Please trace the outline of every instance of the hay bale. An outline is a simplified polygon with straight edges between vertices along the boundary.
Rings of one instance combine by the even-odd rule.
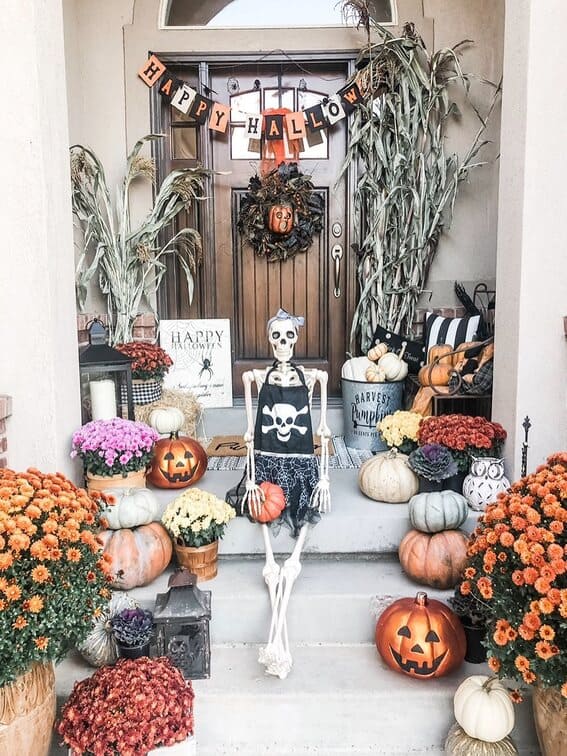
[[[180,430],[182,434],[194,437],[196,432],[197,424],[202,411],[202,407],[193,394],[189,392],[176,389],[164,389],[162,393],[162,397],[158,400],[149,404],[143,405],[135,405],[135,419],[148,424],[150,413],[155,409],[161,409],[169,407],[175,407],[179,409],[183,412],[185,419],[183,426]]]

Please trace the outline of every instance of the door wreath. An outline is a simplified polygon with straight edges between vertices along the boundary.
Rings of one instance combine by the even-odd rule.
[[[237,225],[238,229],[259,256],[266,257],[269,262],[283,261],[309,249],[313,240],[313,236],[321,231],[325,209],[323,197],[315,191],[311,178],[300,172],[296,163],[282,164],[262,178],[256,175],[250,179],[247,193],[242,197]]]

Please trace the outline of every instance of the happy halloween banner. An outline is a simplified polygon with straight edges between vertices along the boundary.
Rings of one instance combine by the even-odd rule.
[[[231,110],[240,114],[244,123],[245,133],[248,138],[258,140],[263,135],[267,142],[283,140],[285,135],[290,143],[294,142],[335,124],[353,111],[356,105],[361,104],[364,99],[357,84],[352,83],[339,90],[334,96],[324,98],[321,102],[302,111],[292,112],[284,108],[267,110],[257,113],[248,113],[235,110],[199,93],[185,82],[176,77],[153,53],[137,73],[148,87],[158,86],[160,95],[175,108],[184,114],[188,114],[200,125],[207,124],[209,129],[224,134],[229,124]]]

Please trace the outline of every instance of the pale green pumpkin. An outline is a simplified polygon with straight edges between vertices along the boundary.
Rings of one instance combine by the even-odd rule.
[[[429,533],[458,529],[466,520],[468,516],[468,507],[466,499],[462,495],[452,491],[418,493],[412,497],[409,503],[409,516],[412,527],[422,532]]]

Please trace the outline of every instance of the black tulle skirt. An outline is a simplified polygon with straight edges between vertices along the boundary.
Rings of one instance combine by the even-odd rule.
[[[319,480],[319,472],[318,463],[314,455],[304,456],[265,454],[255,451],[256,483],[269,482],[280,486],[283,490],[286,497],[286,506],[279,518],[270,524],[276,531],[283,525],[289,528],[293,537],[297,537],[303,525],[316,523],[321,519],[318,510],[310,506],[311,496],[313,491]]]

